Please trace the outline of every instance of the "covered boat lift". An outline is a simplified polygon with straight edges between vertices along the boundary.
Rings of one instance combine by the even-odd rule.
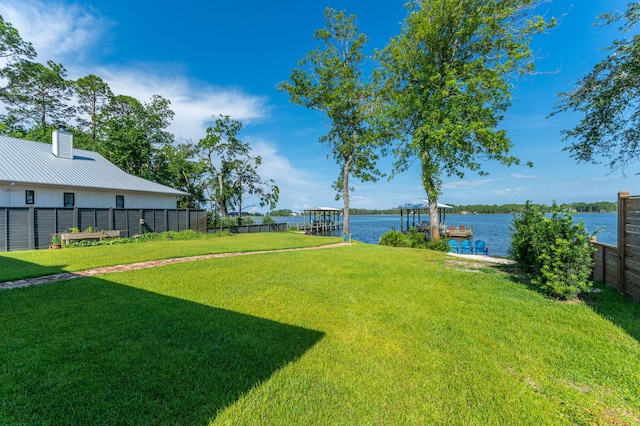
[[[340,210],[336,208],[326,207],[307,208],[303,210],[304,220],[303,224],[298,224],[296,229],[309,233],[330,233],[341,228],[342,224],[340,221]]]
[[[427,200],[423,200],[419,203],[406,203],[394,208],[400,211],[400,231],[405,232],[414,227],[420,232],[424,232],[428,234],[430,231],[430,222],[429,205]],[[441,235],[451,238],[455,237],[462,238],[471,238],[473,235],[473,227],[462,225],[458,227],[451,226],[447,227],[446,222],[446,216],[447,210],[453,209],[449,205],[438,203],[438,227]],[[427,220],[422,220],[423,215]]]

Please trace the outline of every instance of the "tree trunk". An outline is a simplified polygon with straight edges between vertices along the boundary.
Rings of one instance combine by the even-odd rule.
[[[346,241],[351,242],[351,237],[349,219],[349,205],[350,201],[349,192],[349,177],[350,165],[352,161],[352,156],[349,156],[346,160],[343,169],[343,215],[344,213],[343,222],[343,232],[346,238]]]
[[[439,187],[437,167],[432,164],[430,156],[428,152],[424,152],[421,159],[422,165],[422,180],[423,186],[426,192],[429,205],[430,227],[430,236],[432,240],[440,240],[439,224],[438,205]]]
[[[218,173],[218,177],[217,175],[219,189],[217,198],[216,200],[220,209],[220,213],[223,219],[226,219],[228,216],[227,204],[225,195],[224,194],[224,184],[222,175]]]

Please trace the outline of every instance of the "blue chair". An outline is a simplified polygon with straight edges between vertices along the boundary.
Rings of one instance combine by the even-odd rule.
[[[485,242],[482,240],[479,240],[475,241],[475,250],[476,254],[481,254],[488,255],[488,249],[486,246]]]
[[[460,248],[460,253],[463,254],[473,254],[473,248],[470,241],[468,240],[464,240],[461,245]]]
[[[459,250],[458,244],[456,240],[449,240],[448,242],[449,248],[449,252],[458,253],[458,248]]]

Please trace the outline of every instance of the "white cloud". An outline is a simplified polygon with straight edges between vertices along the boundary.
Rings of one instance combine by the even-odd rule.
[[[32,43],[42,63],[47,60],[61,61],[68,56],[77,59],[82,56],[100,40],[113,23],[100,15],[93,9],[72,4],[65,4],[53,1],[49,2],[34,0],[8,0],[0,4],[0,14],[18,30],[22,39]]]
[[[252,154],[262,156],[262,163],[259,169],[260,176],[266,179],[272,179],[279,188],[280,192],[280,200],[277,205],[283,208],[300,209],[317,206],[317,200],[332,200],[335,194],[326,178],[316,176],[308,171],[294,167],[291,163],[283,154],[279,153],[275,145],[264,140],[253,138],[244,138],[252,147]]]
[[[463,180],[451,181],[447,182],[442,185],[443,189],[452,190],[471,188],[483,186],[496,181],[496,179],[482,179],[480,180]]]
[[[195,82],[182,75],[177,68],[172,73],[165,70],[172,67],[165,66],[162,73],[157,70],[161,67],[151,67],[147,65],[141,65],[134,68],[124,68],[104,67],[91,71],[85,71],[86,74],[92,72],[104,79],[116,95],[120,94],[131,96],[143,102],[149,101],[153,95],[160,95],[171,101],[171,109],[176,113],[169,130],[179,139],[191,140],[196,141],[204,137],[206,129],[214,116],[221,114],[228,115],[234,119],[245,122],[265,117],[267,113],[266,98],[247,94],[236,88],[222,88],[202,83]]]
[[[539,177],[535,175],[514,174],[512,174],[508,177],[515,179],[535,179]]]
[[[51,59],[62,62],[67,69],[69,78],[74,79],[90,74],[98,75],[109,85],[114,93],[131,96],[143,102],[149,101],[152,96],[158,94],[171,101],[171,109],[176,113],[169,129],[179,139],[196,141],[203,137],[212,117],[223,114],[245,122],[263,117],[267,114],[266,99],[248,94],[237,88],[222,88],[188,79],[184,67],[168,64],[139,63],[122,66],[90,66],[82,62],[82,57],[103,42],[113,23],[99,14],[96,10],[83,6],[52,1],[31,0],[9,1],[0,4],[0,14],[19,31],[23,40],[32,42],[41,62]]]

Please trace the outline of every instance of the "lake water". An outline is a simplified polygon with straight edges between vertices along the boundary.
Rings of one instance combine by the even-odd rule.
[[[489,250],[489,255],[500,256],[506,256],[510,245],[510,232],[509,228],[514,218],[513,214],[474,214],[470,215],[448,214],[446,218],[446,226],[463,224],[468,227],[473,225],[474,231],[473,240],[481,239],[485,241]],[[380,236],[391,229],[400,229],[400,215],[380,215],[378,216],[350,216],[350,222],[352,239],[371,244],[377,244]],[[592,233],[600,229],[596,236],[598,241],[609,244],[617,245],[617,213],[595,213],[591,214],[574,214],[574,221],[582,220],[585,224],[588,231]],[[303,217],[279,217],[275,220],[280,223],[285,222],[291,225],[303,222]],[[257,224],[260,218],[255,218]],[[406,230],[406,220],[404,226]]]

